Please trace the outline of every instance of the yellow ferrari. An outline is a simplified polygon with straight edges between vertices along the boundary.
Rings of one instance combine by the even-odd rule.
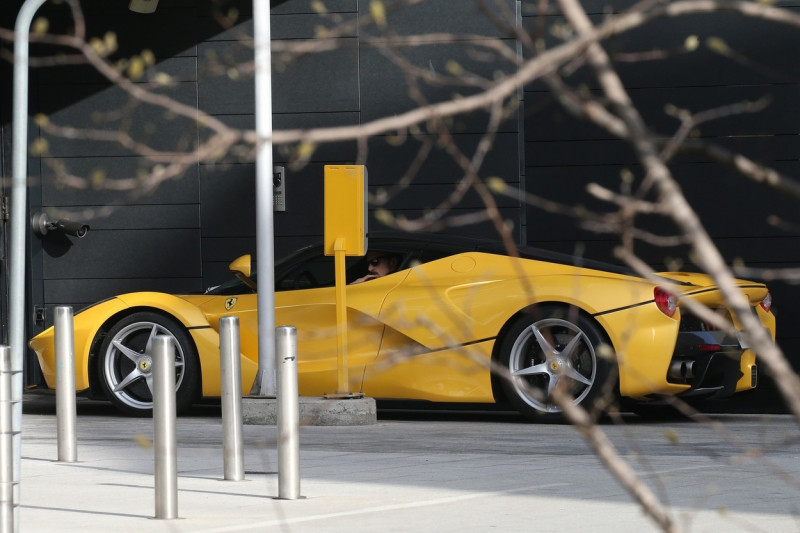
[[[303,249],[275,265],[276,325],[291,325],[297,328],[299,388],[301,396],[321,396],[350,391],[374,398],[452,402],[509,404],[528,417],[557,416],[561,410],[553,400],[553,389],[561,383],[576,402],[590,409],[610,392],[620,397],[644,401],[663,396],[724,397],[757,386],[756,356],[734,332],[740,329],[707,275],[676,272],[664,273],[659,285],[609,266],[571,264],[574,258],[538,251],[520,251],[520,257],[511,257],[492,244],[453,238],[370,237],[368,257],[347,257],[347,355],[349,391],[338,391],[336,310],[334,258],[323,255],[322,244]],[[77,313],[74,318],[76,389],[107,399],[127,414],[148,414],[152,408],[151,349],[154,336],[162,333],[175,338],[177,407],[180,413],[202,397],[220,397],[219,320],[227,315],[239,316],[243,394],[249,393],[258,369],[256,283],[248,255],[230,263],[235,279],[197,295],[175,295],[139,291],[107,299]],[[775,336],[775,324],[768,288],[761,283],[738,281],[762,324]],[[55,386],[54,332],[52,327],[30,340],[49,388]],[[732,322],[734,330],[719,329],[678,305],[685,298],[695,299]],[[372,266],[385,261],[392,271],[377,277]],[[353,284],[365,275],[376,278]]]

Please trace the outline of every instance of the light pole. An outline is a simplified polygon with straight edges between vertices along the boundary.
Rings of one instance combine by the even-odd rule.
[[[9,274],[9,341],[11,353],[11,369],[12,373],[11,388],[14,472],[13,477],[16,484],[14,494],[15,510],[14,531],[18,531],[19,484],[21,465],[21,434],[22,412],[23,369],[25,346],[25,283],[27,212],[28,96],[29,37],[32,18],[46,0],[25,0],[18,14],[15,24],[13,97],[12,160],[12,179],[10,229]]]
[[[250,395],[275,397],[277,393],[275,355],[274,252],[273,194],[272,118],[270,2],[266,0],[253,0],[255,64],[255,111],[257,142],[256,171],[256,219],[258,302],[258,370]]]

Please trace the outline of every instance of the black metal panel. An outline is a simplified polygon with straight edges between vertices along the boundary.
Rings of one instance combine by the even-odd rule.
[[[572,140],[534,141],[525,143],[525,162],[528,169],[539,167],[598,166],[616,165],[637,166],[639,162],[630,144],[618,139],[583,139],[577,138]],[[793,160],[798,152],[800,141],[796,135],[743,136],[719,137],[706,140],[720,146],[726,150],[738,152],[753,160],[776,165]],[[707,159],[695,153],[680,156],[680,161],[707,162]]]
[[[176,83],[197,81],[197,67],[196,50],[193,46],[177,55],[170,57],[155,57],[155,64],[145,67],[140,76],[133,80],[136,84],[145,86],[160,76],[168,76],[170,81]],[[51,69],[44,69],[36,71],[38,80],[44,85],[54,85],[59,87],[70,86],[76,86],[75,90],[79,90],[86,94],[90,94],[98,91],[110,89],[112,81],[92,67],[84,65],[79,65],[76,71],[63,68]],[[58,103],[58,99],[54,100],[47,99],[49,103]],[[69,93],[65,99],[69,101]],[[150,51],[155,55],[156,51]]]
[[[358,96],[358,51],[353,40],[343,40],[344,48],[304,56],[285,68],[273,68],[272,76],[273,92],[273,108],[276,113],[299,112],[336,112],[357,111],[359,107]],[[252,60],[252,43],[230,42],[207,42],[199,44],[199,70],[201,78],[199,86],[199,107],[210,114],[250,114],[254,113],[255,93],[254,79],[249,75],[242,75],[231,79],[230,68]]]
[[[324,28],[336,31],[337,35],[341,37],[355,37],[357,26],[355,19],[356,15],[355,10],[336,11],[329,11],[324,16],[314,12],[308,13],[286,13],[281,10],[272,10],[270,24],[271,37],[274,42],[286,39],[312,39],[320,37],[320,29]],[[212,41],[228,41],[250,39],[254,35],[252,19],[248,19],[241,24],[236,25],[233,29],[220,33],[207,40]],[[297,2],[286,2],[285,6],[298,7],[303,4]],[[278,48],[273,52],[278,56],[279,62],[282,51]]]
[[[464,192],[457,190],[457,183],[432,185],[422,184],[414,184],[395,192],[391,197],[382,207],[391,211],[411,209],[434,209],[454,203],[454,207],[460,209],[472,209],[478,212],[483,211],[487,206],[475,188],[470,187]],[[520,200],[504,195],[492,195],[492,200],[498,207],[511,208],[518,206]],[[510,184],[511,188],[516,185]]]
[[[292,14],[307,14],[309,15],[330,14],[334,17],[344,13],[351,13],[357,11],[358,0],[321,0],[318,2],[313,2],[290,0],[270,0],[270,7],[272,16]],[[225,3],[226,6],[235,6],[241,16],[240,19],[250,19],[252,15],[253,2],[249,0],[235,0]]]
[[[128,10],[128,1],[110,0],[94,3],[99,5],[91,6],[81,2],[88,37],[103,40],[107,37],[112,37],[117,48],[108,58],[112,66],[121,66],[121,73],[127,77],[130,73],[125,68],[131,58],[147,54],[155,58],[156,64],[147,68],[141,76],[132,78],[135,83],[151,82],[156,73],[168,74],[175,82],[196,81],[196,43],[221,30],[219,19],[198,17],[200,8],[196,2],[180,7],[158,9],[155,13],[146,15],[137,14]],[[51,115],[61,107],[88,98],[95,93],[110,88],[110,81],[91,66],[79,61],[48,61],[46,68],[35,68],[30,71],[34,79],[41,79],[44,84],[70,85],[71,98],[36,98],[34,111]],[[64,3],[46,2],[36,14],[49,19],[51,32],[71,33],[72,17]],[[36,56],[52,56],[53,50],[33,43],[30,53],[36,62]],[[73,52],[62,47],[56,51],[58,55]],[[39,83],[33,82],[32,89]],[[31,95],[37,96],[35,89]]]
[[[230,237],[203,237],[201,240],[201,246],[205,250],[203,259],[204,264],[216,262],[224,264],[227,273],[227,267],[229,263],[239,256],[247,254],[251,254],[255,257],[256,249],[256,240],[254,235],[252,236]],[[206,276],[205,266],[203,272]]]
[[[673,135],[681,124],[674,114],[667,114],[668,109],[684,110],[695,114],[711,110],[721,110],[721,116],[717,119],[701,123],[696,129],[702,137],[797,134],[800,129],[800,112],[795,104],[800,96],[800,88],[796,85],[750,85],[746,86],[678,87],[631,90],[631,97],[650,128],[655,131]],[[738,111],[736,106],[763,102],[764,108],[756,112]]]
[[[195,229],[199,227],[199,206],[195,203],[188,204],[167,206],[163,205],[145,205],[112,207],[105,216],[87,220],[91,225],[91,231],[112,230],[139,230],[162,229]],[[101,209],[99,214],[105,214]],[[89,212],[93,212],[90,207]]]
[[[47,206],[76,206],[93,205],[97,206],[150,205],[196,203],[198,198],[198,165],[189,166],[183,175],[161,182],[156,189],[143,194],[140,176],[142,172],[152,170],[152,164],[135,157],[118,157],[96,156],[92,157],[60,158],[56,160],[48,158],[42,159],[42,205]],[[70,175],[70,181],[59,181],[60,171],[67,171]],[[75,179],[79,186],[68,186]],[[130,184],[123,188],[124,183]]]
[[[273,131],[285,130],[319,128],[328,128],[357,125],[359,120],[359,112],[333,112],[329,113],[274,113],[273,118]],[[304,154],[303,160],[316,161],[322,161],[327,163],[352,162],[357,158],[357,141],[349,140],[341,142],[331,142],[317,145],[311,154]],[[244,130],[255,130],[255,117],[251,113],[241,115],[218,115],[214,118],[233,128]],[[242,148],[238,147],[220,156],[217,162],[240,164],[252,164],[254,154],[250,147]],[[279,165],[298,159],[297,143],[281,145],[276,143],[273,147],[274,164]],[[212,134],[206,130],[201,130],[201,140],[205,133]]]
[[[433,34],[451,34],[455,37],[417,46],[399,47],[389,52],[382,48],[362,45],[360,64],[360,83],[362,99],[362,120],[365,122],[409,111],[423,104],[437,103],[480,92],[480,87],[457,80],[459,71],[489,80],[494,79],[501,73],[513,72],[516,42],[483,11],[480,3],[434,0],[406,6],[399,4],[388,10],[387,20],[392,32],[402,36]],[[482,108],[468,114],[452,117],[451,130],[458,133],[481,132],[487,130],[488,116]],[[518,131],[518,124],[515,113],[510,113],[500,126],[500,131]],[[499,18],[514,17],[514,2],[507,1],[505,7],[493,6]],[[496,45],[498,39],[508,47],[506,56],[486,45]],[[415,87],[423,96],[414,96],[409,85],[409,77],[415,78]],[[361,3],[359,7],[362,15],[368,15],[369,3]],[[377,30],[366,28],[362,30],[368,39]]]
[[[525,143],[525,160],[527,168],[537,167],[590,166],[619,165],[634,165],[638,164],[636,156],[629,144],[621,140],[614,139],[602,140],[577,140],[553,141],[537,141]],[[526,174],[531,174],[532,170],[528,170]]]
[[[419,135],[405,138],[382,136],[377,136],[369,139],[367,166],[369,170],[369,184],[375,186],[390,187],[397,184],[412,169],[416,167],[415,161],[423,147],[424,143],[431,142],[432,146],[417,172],[413,173],[413,184],[449,184],[454,185],[462,179],[464,172],[435,135]],[[518,153],[519,134],[515,131],[496,134],[491,150],[487,153],[479,171],[481,177],[499,176],[509,183],[519,183],[520,165]],[[453,142],[458,150],[468,159],[475,153],[483,136],[478,134],[461,134],[452,135]]]
[[[200,276],[200,229],[162,229],[156,230],[90,231],[82,240],[57,234],[45,238],[42,245],[43,251],[44,280],[86,279],[147,278],[161,277],[170,278],[196,278]]]
[[[713,238],[724,239],[757,239],[787,237],[786,228],[775,223],[775,217],[792,224],[795,218],[797,200],[767,186],[752,182],[734,173],[728,168],[706,163],[672,165],[672,173],[687,199]],[[586,190],[590,184],[596,184],[612,192],[619,192],[629,184],[623,178],[625,169],[617,165],[529,167],[527,178],[527,191],[542,199],[559,203],[572,216],[555,214],[536,209],[529,210],[528,217],[529,240],[557,239],[574,240],[599,238],[585,228],[588,224],[582,220],[588,210],[599,215],[617,212],[617,206],[597,199]],[[668,216],[640,215],[636,219],[637,226],[665,236],[676,235],[677,228]],[[642,182],[639,168],[633,167],[633,173],[637,176],[632,185],[634,189]],[[782,168],[793,167],[792,175],[797,175],[798,163],[783,163]],[[644,199],[655,199],[655,192],[651,192]],[[575,206],[582,206],[582,211],[574,211]],[[772,253],[782,253],[777,249]]]
[[[418,209],[398,209],[390,211],[394,217],[414,222],[419,221],[427,221],[428,227],[421,227],[419,231],[464,236],[472,238],[498,240],[498,231],[493,221],[487,220],[483,217],[483,211],[472,209],[453,208],[447,211],[444,216],[431,218],[430,211]],[[518,222],[520,213],[517,208],[500,208],[498,210],[500,221],[511,224],[515,242],[519,242],[520,226]],[[377,232],[398,229],[386,224],[381,220],[375,217],[376,213],[374,210],[369,212],[368,227],[370,232]]]
[[[480,2],[470,2],[446,0],[427,0],[423,2],[406,4],[400,3],[391,5],[387,12],[387,25],[391,26],[391,33],[403,35],[446,34],[451,33],[458,37],[472,35],[478,35],[493,38],[503,38],[507,36],[505,28],[500,27],[488,16],[484,5]],[[502,4],[493,1],[491,9],[501,20],[514,17],[515,6],[514,0],[504,0]],[[360,15],[365,17],[370,15],[370,2],[359,2]],[[365,30],[375,32],[374,28]]]
[[[472,85],[460,83],[449,83],[452,79],[451,68],[462,68],[467,72],[490,79],[498,72],[511,73],[516,69],[513,64],[476,43],[461,42],[446,44],[434,44],[401,49],[404,61],[412,67],[446,80],[436,84],[423,82],[419,87],[424,99],[422,103],[440,103],[458,97],[476,94],[480,89]],[[394,61],[379,49],[365,48],[361,50],[360,67],[360,81],[362,104],[362,121],[366,122],[412,110],[420,105],[420,100],[412,96],[405,74]],[[453,117],[451,130],[460,133],[473,133],[486,131],[489,120],[487,111],[481,109]],[[519,130],[516,114],[512,113],[499,126],[500,131],[506,132]],[[509,39],[508,46],[512,51],[515,46],[515,41]]]
[[[98,140],[88,131],[73,138],[68,138],[40,133],[48,142],[47,155],[61,157],[133,156],[133,149],[125,148],[120,141],[125,141],[125,136],[154,150],[179,152],[195,145],[198,134],[196,116],[178,116],[167,108],[143,103],[133,98],[119,87],[105,88],[101,87],[89,97],[83,99],[85,88],[64,84],[44,86],[39,87],[40,99],[59,109],[50,115],[50,121],[57,125],[77,126],[90,130],[97,130],[111,136],[109,141]],[[197,86],[193,83],[179,83],[172,86],[151,89],[172,99],[181,104],[195,106],[197,99]]]
[[[702,123],[696,129],[705,139],[726,136],[796,134],[800,123],[800,113],[793,104],[800,96],[800,87],[793,85],[770,85],[766,86],[737,86],[681,87],[637,89],[630,90],[630,96],[649,128],[656,133],[667,136],[674,135],[682,124],[673,112],[668,114],[667,109],[681,110],[698,113],[730,106],[731,112],[715,120]],[[529,91],[526,95],[526,108],[525,125],[526,141],[586,140],[608,139],[611,134],[589,122],[572,119],[553,99],[552,94]],[[757,113],[747,112],[735,112],[734,106],[762,101],[765,108]]]
[[[794,59],[797,48],[797,30],[787,25],[731,13],[709,14],[662,19],[614,39],[615,49],[630,51],[680,48],[688,37],[696,36],[702,44],[695,51],[677,55],[668,62],[654,61],[631,63],[620,63],[618,67],[627,86],[636,87],[708,86],[771,83],[796,83],[800,76],[800,67]],[[731,53],[723,54],[713,49],[715,40],[720,39]]]
[[[793,59],[797,46],[796,31],[792,26],[729,12],[719,12],[659,18],[625,33],[615,35],[603,43],[626,87],[633,88],[680,87],[796,83],[800,76],[800,67]],[[566,80],[574,85],[585,83],[594,88],[598,85],[589,74],[588,66],[575,70]],[[541,34],[549,47],[557,46],[563,41],[546,30]],[[537,16],[525,16],[524,27],[529,32],[533,32],[540,21]],[[547,27],[564,21],[559,15],[546,18]],[[690,50],[684,47],[689,38],[697,40],[699,46]],[[642,58],[644,54],[652,51],[667,52],[653,58]],[[596,26],[602,24],[604,16],[594,14],[591,19]],[[797,12],[799,8],[786,6],[789,11]],[[537,87],[543,89],[541,82]]]
[[[256,187],[255,182],[255,166],[250,164],[218,166],[206,165],[201,166],[200,204],[201,226],[203,230],[203,238],[216,237],[227,237],[254,236],[256,227],[255,210]]]
[[[256,226],[255,221],[255,167],[251,164],[223,166],[204,166],[201,190],[201,214],[203,233],[203,238],[236,237],[255,237]],[[310,164],[298,171],[287,173],[285,185],[286,212],[274,212],[274,226],[276,235],[322,235],[324,227],[323,216],[323,170],[320,164]]]

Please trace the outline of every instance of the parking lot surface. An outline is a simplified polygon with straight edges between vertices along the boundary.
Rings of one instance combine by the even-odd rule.
[[[119,416],[107,403],[78,400],[78,462],[58,462],[54,397],[27,394],[23,406],[19,530],[23,532],[348,532],[434,531],[438,533],[482,531],[659,531],[626,490],[608,472],[575,429],[569,425],[528,423],[512,412],[380,410],[377,425],[342,427],[302,426],[300,432],[301,499],[279,500],[275,426],[244,426],[245,481],[223,481],[222,424],[219,405],[200,406],[178,421],[178,520],[155,519],[153,420]],[[797,531],[800,527],[800,453],[798,425],[790,415],[715,415],[708,424],[685,421],[647,421],[632,415],[623,417],[622,424],[604,423],[602,427],[619,452],[635,467],[643,481],[670,510],[672,519],[685,531]]]

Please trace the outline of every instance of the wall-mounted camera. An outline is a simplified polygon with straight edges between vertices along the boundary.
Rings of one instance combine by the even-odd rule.
[[[90,225],[65,219],[52,219],[48,218],[47,214],[42,212],[34,214],[31,220],[32,229],[37,236],[44,236],[51,232],[60,232],[64,234],[80,238],[84,237],[90,229]]]

